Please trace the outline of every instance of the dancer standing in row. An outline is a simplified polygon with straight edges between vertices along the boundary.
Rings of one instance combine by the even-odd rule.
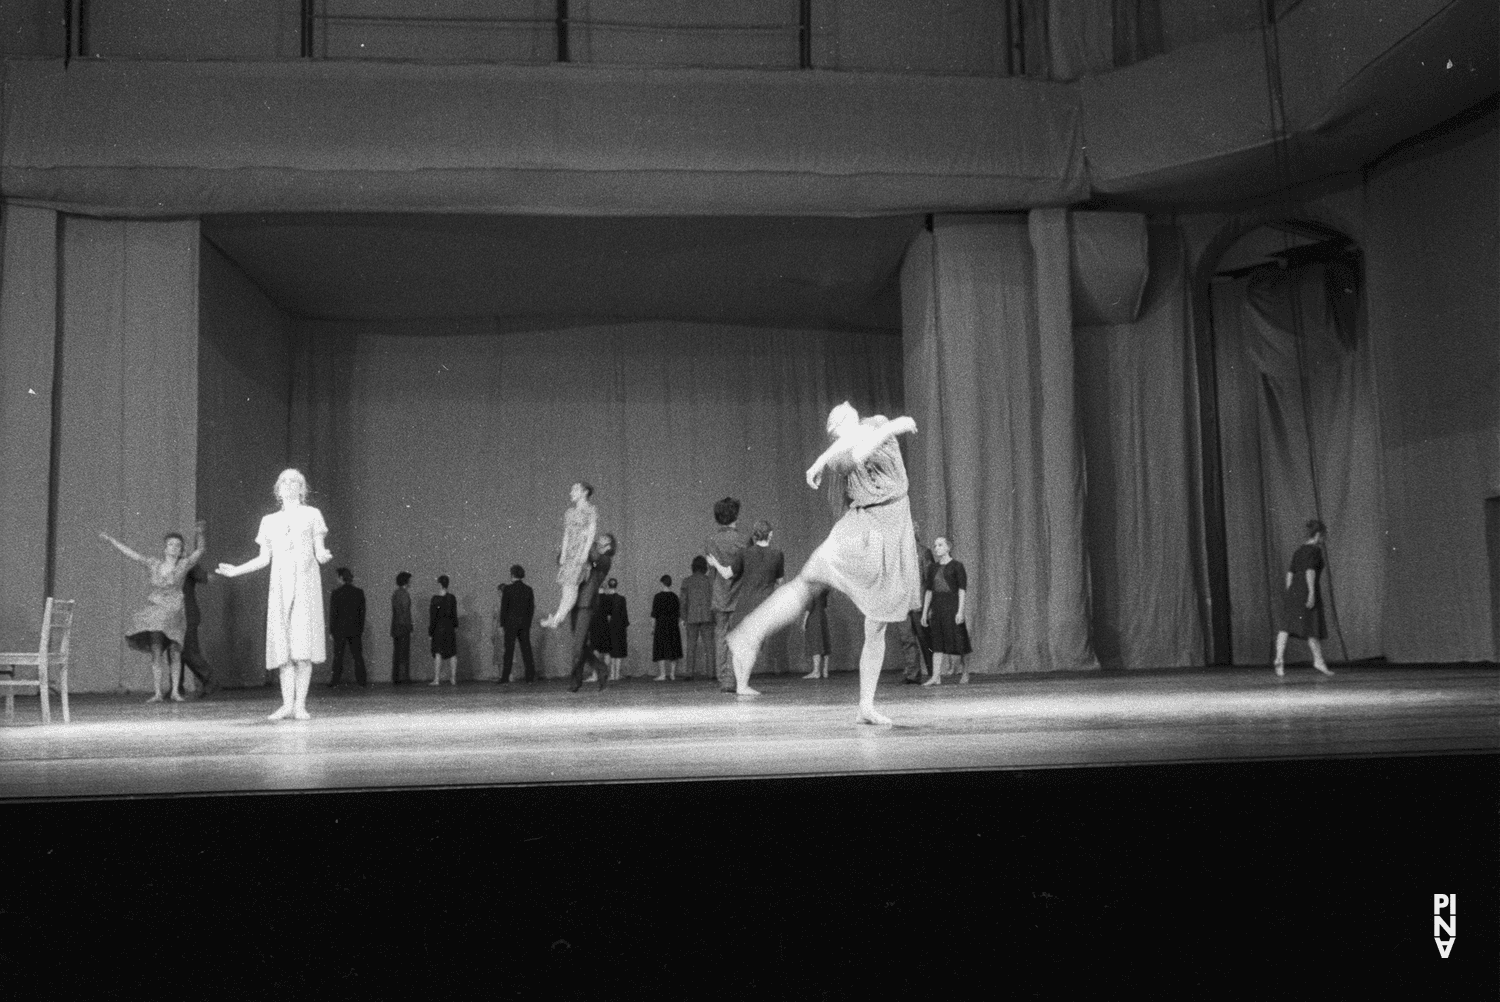
[[[718,528],[704,543],[706,561],[714,569],[712,606],[715,630],[715,668],[721,691],[735,693],[737,685],[726,642],[737,605],[740,581],[743,571],[743,553],[745,541],[736,528],[741,505],[737,498],[726,497],[715,503],[713,511]]]
[[[689,679],[696,678],[700,672],[713,675],[714,638],[713,583],[708,576],[707,559],[701,554],[694,557],[691,563],[691,574],[683,583],[681,593],[682,618],[686,635],[686,674]]]
[[[932,542],[935,561],[928,570],[927,584],[922,613],[922,626],[929,631],[933,662],[931,678],[923,684],[927,686],[939,686],[949,658],[959,658],[961,667],[960,683],[968,684],[969,674],[962,658],[973,652],[966,625],[967,577],[964,565],[951,557],[951,540],[940,535]]]
[[[300,720],[309,719],[306,703],[314,663],[326,660],[323,600],[318,566],[333,559],[325,544],[328,530],[320,510],[305,504],[309,489],[305,477],[295,468],[281,472],[274,488],[282,510],[262,518],[256,538],[261,554],[242,565],[219,564],[217,574],[231,578],[270,566],[270,576],[266,638],[266,670],[279,672],[283,705],[267,719],[280,720],[290,716]]]
[[[184,557],[185,544],[181,533],[171,532],[164,537],[164,553],[161,559],[145,557],[101,530],[99,536],[128,558],[147,567],[150,589],[146,604],[134,613],[126,639],[132,648],[150,653],[154,694],[147,702],[159,702],[164,699],[163,680],[165,675],[171,701],[183,701],[180,685],[180,659],[187,627],[183,588],[185,580],[202,556],[204,523],[199,522],[195,550]]]
[[[511,580],[509,584],[498,586],[501,596],[497,618],[502,637],[502,671],[498,681],[505,684],[510,680],[515,650],[519,644],[526,682],[535,682],[536,674],[530,635],[531,625],[535,610],[534,592],[525,582],[525,569],[520,564],[510,567]]]
[[[672,579],[670,575],[664,575],[659,579],[663,589],[654,596],[651,611],[653,631],[652,660],[658,665],[658,674],[654,681],[675,681],[677,666],[684,654],[679,624],[681,617],[681,603],[672,589]]]
[[[1283,627],[1276,636],[1274,669],[1278,676],[1284,675],[1284,659],[1288,636],[1295,636],[1306,640],[1313,656],[1315,669],[1325,675],[1333,675],[1326,663],[1320,642],[1327,634],[1319,585],[1320,576],[1324,566],[1323,545],[1327,529],[1321,521],[1314,519],[1307,521],[1308,538],[1294,553],[1289,570],[1286,575],[1283,596]]]
[[[741,552],[742,572],[734,617],[736,625],[752,613],[785,581],[784,556],[781,550],[772,545],[773,529],[766,519],[758,519],[752,528],[750,544]],[[785,648],[779,643],[773,646],[764,659],[770,672],[780,674],[786,669]]]
[[[877,416],[861,421],[856,410],[846,402],[832,409],[826,427],[833,441],[806,472],[806,481],[814,490],[822,483],[825,469],[832,469],[844,488],[837,493],[846,509],[823,544],[816,549],[797,576],[777,591],[728,637],[739,694],[757,695],[748,683],[758,649],[766,636],[796,620],[818,589],[835,588],[849,596],[865,616],[864,642],[860,658],[860,693],[858,723],[889,724],[891,720],[874,709],[874,697],[884,657],[886,624],[903,621],[920,602],[919,564],[907,495],[908,482],[896,435],[917,432],[915,422],[907,416],[892,420]]]
[[[580,586],[587,575],[597,531],[597,510],[591,502],[593,488],[589,483],[580,481],[572,485],[570,493],[572,505],[565,513],[563,538],[559,554],[559,570],[557,576],[559,591],[559,602],[555,613],[540,622],[543,627],[556,628],[563,622],[578,600]]]
[[[398,573],[395,580],[396,586],[391,598],[391,615],[390,634],[392,638],[392,685],[410,683],[410,645],[413,626],[409,585],[412,576],[409,572],[403,571]]]
[[[815,593],[803,615],[804,650],[811,660],[812,670],[802,678],[806,679],[828,679],[828,660],[831,648],[827,615],[828,589],[820,589]]]
[[[429,606],[429,632],[434,668],[434,677],[430,685],[437,686],[441,684],[443,662],[447,661],[450,667],[450,682],[456,686],[457,656],[456,637],[458,614],[456,597],[448,591],[450,581],[447,575],[440,575],[437,579],[439,593],[431,598]]]
[[[368,687],[363,649],[363,636],[365,625],[366,603],[364,592],[353,584],[354,578],[352,571],[346,567],[339,567],[336,572],[342,584],[334,589],[329,598],[329,631],[334,643],[334,651],[329,688],[337,688],[341,683],[345,647],[351,649],[356,684],[361,687]]]

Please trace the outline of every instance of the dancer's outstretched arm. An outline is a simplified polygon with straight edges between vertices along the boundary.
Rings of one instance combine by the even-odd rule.
[[[150,564],[151,560],[135,551],[101,530],[98,534],[100,538],[104,539],[131,560],[143,563]]]
[[[267,544],[261,544],[259,556],[238,566],[227,563],[219,563],[215,572],[224,577],[235,577],[267,567],[271,561],[271,547]]]
[[[866,434],[860,435],[851,448],[851,458],[856,462],[862,462],[887,440],[901,434],[916,433],[917,427],[913,419],[908,416],[903,416],[876,426],[863,426]]]
[[[200,520],[196,524],[194,549],[184,560],[185,566],[190,569],[196,566],[206,550],[206,523]]]

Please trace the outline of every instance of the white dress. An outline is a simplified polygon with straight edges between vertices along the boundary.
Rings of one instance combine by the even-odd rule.
[[[307,506],[300,506],[264,516],[255,541],[271,550],[270,577],[266,635],[266,667],[269,672],[294,661],[326,662],[325,627],[321,577],[316,557],[318,536],[328,531],[320,510]]]

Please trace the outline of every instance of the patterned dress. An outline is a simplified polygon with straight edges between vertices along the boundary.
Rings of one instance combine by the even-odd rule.
[[[558,584],[565,586],[576,586],[586,578],[590,553],[597,524],[597,509],[586,501],[578,506],[571,507],[565,512],[563,541],[559,559]]]
[[[166,643],[182,647],[185,639],[187,623],[183,586],[196,561],[185,557],[173,562],[163,559],[149,561],[148,570],[150,589],[145,606],[134,612],[126,639],[132,648],[150,652],[153,634],[163,634]]]
[[[866,618],[883,623],[905,620],[911,610],[920,608],[921,596],[919,561],[907,494],[908,482],[898,442],[890,437],[861,463],[855,464],[846,452],[831,464],[834,472],[847,478],[846,497],[849,506],[824,542],[812,554],[803,569],[802,577],[837,589],[850,597]],[[881,427],[888,419],[876,416],[860,422],[868,427]]]
[[[320,510],[307,506],[298,506],[267,515],[261,521],[255,542],[271,551],[270,579],[266,631],[266,667],[269,672],[293,662],[325,662],[326,656],[324,604],[319,566],[316,558],[317,538],[328,531]]]

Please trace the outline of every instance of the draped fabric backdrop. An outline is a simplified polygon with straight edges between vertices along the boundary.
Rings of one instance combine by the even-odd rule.
[[[1196,386],[1192,339],[1186,335],[1185,257],[1181,242],[1173,227],[1152,225],[1149,236],[1150,275],[1141,312],[1136,321],[1080,327],[1075,332],[1080,417],[1088,477],[1086,528],[1092,577],[1094,645],[1105,666],[1127,668],[1202,665],[1204,658],[1205,599]]]
[[[920,430],[910,449],[914,515],[922,523],[924,541],[948,535],[968,573],[969,630],[975,647],[969,666],[972,670],[1022,671],[1094,667],[1088,640],[1087,588],[1079,536],[1083,491],[1074,420],[1067,224],[1061,212],[1029,224],[1026,216],[939,217],[911,246],[902,270],[907,397]]]
[[[54,595],[77,600],[69,684],[82,691],[142,690],[150,687],[148,661],[126,647],[123,637],[134,611],[143,604],[149,589],[146,568],[121,556],[96,535],[102,529],[144,555],[160,557],[165,533],[176,530],[190,539],[196,510],[198,297],[199,238],[197,221],[162,223],[65,218],[62,230],[62,385],[58,424]]]
[[[1306,538],[1305,521],[1316,516],[1328,526],[1323,594],[1329,623],[1328,654],[1337,660],[1382,657],[1381,612],[1384,584],[1379,433],[1371,354],[1362,311],[1355,311],[1351,272],[1315,263],[1290,271],[1269,269],[1212,286],[1232,620],[1234,663],[1267,663],[1272,635],[1280,627],[1280,598],[1292,551]]]
[[[772,523],[792,575],[833,524],[827,501],[803,482],[804,469],[826,444],[825,425],[829,408],[846,398],[864,413],[901,411],[901,347],[896,336],[659,323],[501,334],[488,320],[393,323],[303,322],[296,328],[290,427],[292,464],[304,468],[330,529],[326,586],[336,566],[349,566],[368,597],[367,649],[374,679],[389,679],[389,598],[397,571],[411,571],[415,618],[414,675],[425,677],[427,608],[438,574],[448,574],[459,603],[459,677],[494,677],[491,622],[510,565],[522,564],[542,611],[557,605],[556,559],[570,484],[583,479],[595,486],[600,529],[617,535],[621,546],[613,567],[631,619],[627,673],[650,671],[650,602],[664,573],[678,586],[713,528],[712,504],[728,494],[742,499],[741,531],[763,516]],[[840,597],[832,602],[835,670],[856,665],[861,627],[853,606]],[[546,674],[564,673],[567,631],[535,631]],[[243,559],[253,553],[254,521],[248,516],[230,531]],[[788,646],[798,668],[802,639],[795,629],[771,642]],[[264,491],[276,474],[268,465]]]

